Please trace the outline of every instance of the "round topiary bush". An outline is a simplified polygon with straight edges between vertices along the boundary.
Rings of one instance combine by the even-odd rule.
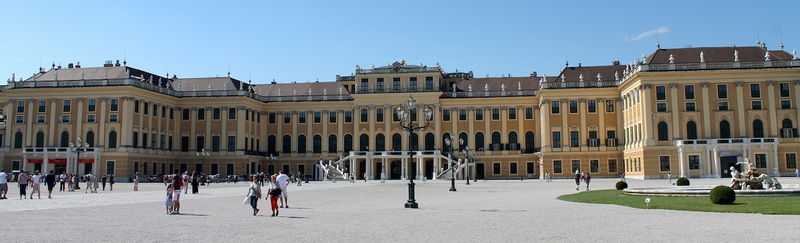
[[[733,189],[727,186],[717,186],[710,191],[709,197],[712,203],[717,204],[731,204],[735,201],[736,197],[735,193]]]
[[[628,186],[628,184],[624,181],[618,181],[615,185],[616,189],[619,190],[623,190],[627,188]]]
[[[688,186],[690,185],[690,181],[686,178],[685,177],[681,177],[677,179],[676,184],[678,186]]]

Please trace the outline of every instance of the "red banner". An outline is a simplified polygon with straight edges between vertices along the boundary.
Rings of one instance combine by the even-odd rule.
[[[27,159],[27,163],[41,164],[45,161],[42,159]]]
[[[79,159],[79,163],[94,163],[94,159]]]
[[[67,164],[67,160],[65,159],[51,159],[50,158],[49,163],[58,164]]]

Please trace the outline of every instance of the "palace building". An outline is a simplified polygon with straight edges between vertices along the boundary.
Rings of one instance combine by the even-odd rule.
[[[535,72],[525,77],[474,77],[472,72],[446,72],[438,63],[434,66],[412,65],[399,61],[386,66],[355,69],[354,75],[336,76],[336,81],[324,82],[251,84],[231,77],[189,78],[156,74],[111,61],[100,67],[67,66],[44,69],[26,79],[13,77],[0,90],[0,108],[5,119],[0,126],[0,167],[13,171],[50,170],[130,177],[137,172],[142,175],[164,175],[175,169],[225,175],[283,171],[308,173],[320,179],[319,161],[342,161],[346,171],[368,179],[432,178],[447,165],[440,156],[469,159],[471,165],[456,176],[482,179],[539,178],[549,172],[555,177],[571,177],[576,170],[610,178],[624,172],[628,178],[659,178],[669,174],[691,177],[718,177],[728,175],[730,167],[738,167],[746,158],[755,162],[760,172],[776,175],[791,175],[797,167],[797,154],[800,150],[797,125],[800,121],[800,59],[782,50],[770,50],[763,46],[660,49],[630,65],[614,61],[605,66],[567,66],[556,76],[539,75]],[[411,97],[419,108],[410,112],[410,120],[426,128],[413,134],[401,129],[395,109]],[[425,107],[433,109],[430,117],[422,113]]]

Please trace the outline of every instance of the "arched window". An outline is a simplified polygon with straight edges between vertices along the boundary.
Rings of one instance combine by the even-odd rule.
[[[477,132],[475,135],[475,150],[478,151],[483,151],[485,148],[484,138],[484,134],[481,132]]]
[[[689,121],[686,126],[687,135],[687,139],[697,139],[697,126],[695,122],[693,121]]]
[[[458,145],[459,150],[463,150],[469,146],[469,141],[468,134],[464,132],[460,132],[459,135]]]
[[[668,126],[666,122],[659,122],[657,126],[658,130],[658,140],[661,141],[667,141],[669,140],[668,131]]]
[[[529,131],[525,133],[525,149],[527,153],[531,153],[534,152],[535,148],[535,146],[534,133],[531,131]]]
[[[306,140],[306,136],[304,135],[299,135],[297,141],[297,152],[300,153],[306,153],[307,151]]]
[[[411,133],[409,137],[409,150],[412,151],[418,151],[419,149],[419,145],[418,147],[419,142],[419,138],[417,133]]]
[[[797,135],[796,129],[793,128],[793,125],[791,120],[787,118],[783,120],[782,121],[782,126],[781,136],[785,138],[789,138],[796,137]]]
[[[21,131],[20,133],[19,131],[15,133],[14,140],[14,148],[22,148],[23,135]]]
[[[384,151],[386,150],[385,141],[385,135],[381,134],[377,134],[376,137],[376,143],[374,152],[375,151]]]
[[[276,138],[274,135],[270,135],[267,139],[267,150],[268,154],[274,155],[277,151],[276,150]]]
[[[782,128],[793,128],[793,124],[791,120],[787,118],[782,121]]]
[[[35,145],[38,148],[44,147],[44,133],[40,131],[38,133],[37,131]]]
[[[116,131],[110,131],[108,137],[108,148],[116,148],[117,146],[117,135]]]
[[[763,124],[763,123],[761,120],[757,119],[753,121],[753,136],[757,138],[761,138],[764,137]]]
[[[282,139],[282,152],[287,154],[291,153],[291,136],[289,135],[284,135]]]
[[[491,148],[493,151],[497,151],[501,149],[501,136],[499,132],[493,132],[491,138]]]
[[[86,135],[86,143],[91,147],[95,147],[95,146],[94,137],[95,139],[94,132],[92,131],[88,131]]]
[[[517,134],[515,131],[511,131],[513,132],[509,132],[508,139],[508,143],[511,144],[516,144],[518,143]]]
[[[425,150],[434,150],[435,148],[435,135],[432,133],[427,133],[425,136]]]
[[[719,124],[720,134],[720,138],[731,138],[730,129],[730,125],[728,121],[726,120],[722,120]]]
[[[442,137],[442,147],[444,151],[449,151],[451,146],[448,146],[447,142],[445,142],[449,139],[453,139],[449,137],[452,136],[448,133],[444,133]]]
[[[334,134],[330,134],[328,140],[328,153],[337,153],[338,148],[337,147],[337,136]]]
[[[365,134],[361,134],[363,135],[360,135],[360,138],[359,143],[360,141],[359,147],[360,145],[359,150],[362,151],[368,151],[369,145],[369,136]]]
[[[346,134],[344,137],[344,152],[348,152],[353,151],[353,136],[350,134]]]
[[[61,134],[60,145],[62,147],[68,147],[69,145],[69,133],[67,131],[63,131]]]
[[[319,135],[314,135],[312,140],[313,146],[313,153],[321,153],[322,148],[320,147],[322,146],[321,142],[321,136]]]
[[[401,151],[402,149],[402,138],[400,134],[396,133],[392,135],[392,150],[395,151]]]

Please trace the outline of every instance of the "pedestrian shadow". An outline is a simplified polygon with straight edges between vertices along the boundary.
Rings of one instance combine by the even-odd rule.
[[[292,207],[288,208],[283,208],[286,209],[301,209],[303,210],[312,209],[314,208],[300,207]]]
[[[309,217],[295,216],[275,216],[278,217],[282,218],[297,219],[306,219]]]
[[[185,213],[181,213],[179,214],[174,214],[172,215],[179,216],[201,216],[203,217],[208,216],[210,215],[204,214],[199,214]]]

